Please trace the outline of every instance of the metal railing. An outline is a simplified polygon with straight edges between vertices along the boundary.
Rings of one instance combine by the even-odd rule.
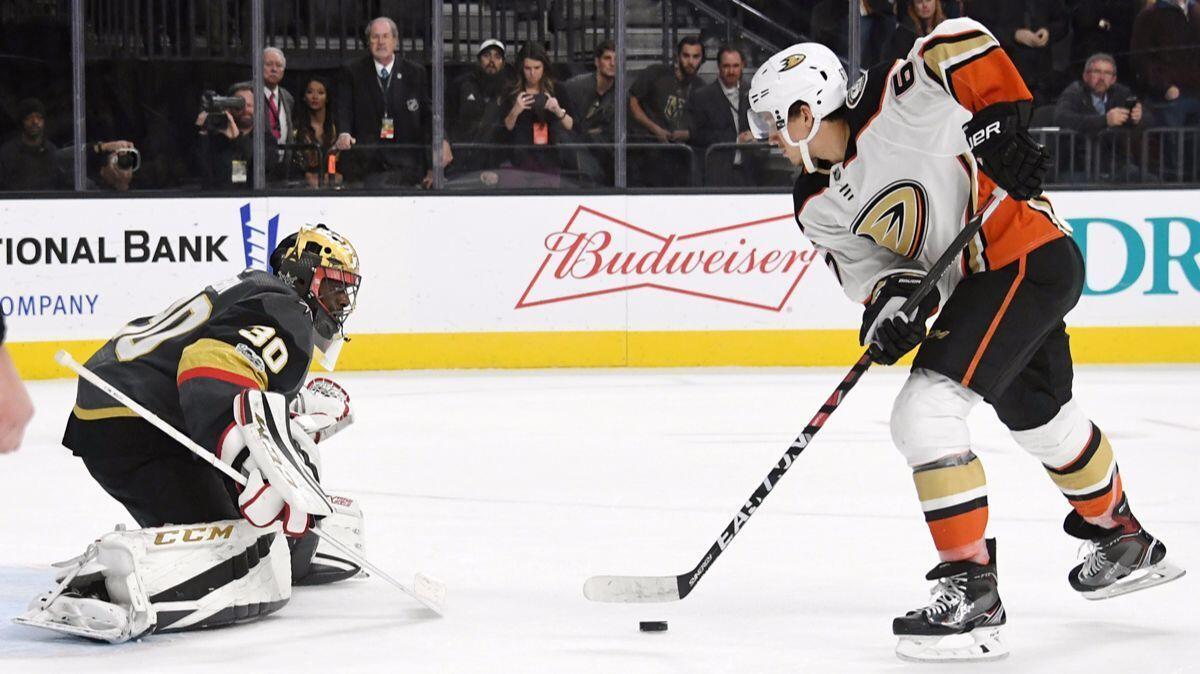
[[[1085,134],[1056,126],[1030,129],[1034,137],[1050,149],[1054,161],[1046,183],[1055,187],[1072,186],[1154,184],[1194,184],[1200,182],[1200,129],[1190,127],[1114,128],[1094,134]]]

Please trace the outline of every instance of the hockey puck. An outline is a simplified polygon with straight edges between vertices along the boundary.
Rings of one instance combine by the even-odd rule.
[[[667,631],[668,627],[667,621],[642,621],[638,623],[640,631],[645,632],[660,632]]]

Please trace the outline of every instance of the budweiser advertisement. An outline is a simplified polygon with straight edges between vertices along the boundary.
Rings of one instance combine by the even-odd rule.
[[[693,216],[689,221],[652,222],[632,222],[584,205],[577,206],[566,221],[545,236],[540,262],[515,307],[524,309],[624,292],[649,292],[672,293],[771,312],[783,311],[815,259],[815,250],[798,234],[792,215],[787,213],[745,221],[714,224]]]

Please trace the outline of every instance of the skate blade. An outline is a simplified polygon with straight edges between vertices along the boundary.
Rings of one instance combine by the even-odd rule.
[[[997,660],[1006,657],[1009,653],[1008,649],[999,639],[1000,628],[978,628],[969,633],[940,636],[900,636],[895,653],[900,659],[913,662],[956,662]]]
[[[1107,587],[1081,593],[1087,600],[1102,600],[1145,589],[1173,581],[1185,575],[1185,570],[1162,559],[1158,564],[1136,571]]]

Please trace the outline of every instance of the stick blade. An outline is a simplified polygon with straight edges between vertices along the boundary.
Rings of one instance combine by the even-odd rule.
[[[599,602],[628,603],[657,603],[681,600],[677,576],[594,576],[586,580],[584,587],[584,594],[587,599]]]
[[[413,595],[428,608],[441,616],[445,614],[445,602],[447,590],[445,585],[440,581],[417,571],[414,581]]]

